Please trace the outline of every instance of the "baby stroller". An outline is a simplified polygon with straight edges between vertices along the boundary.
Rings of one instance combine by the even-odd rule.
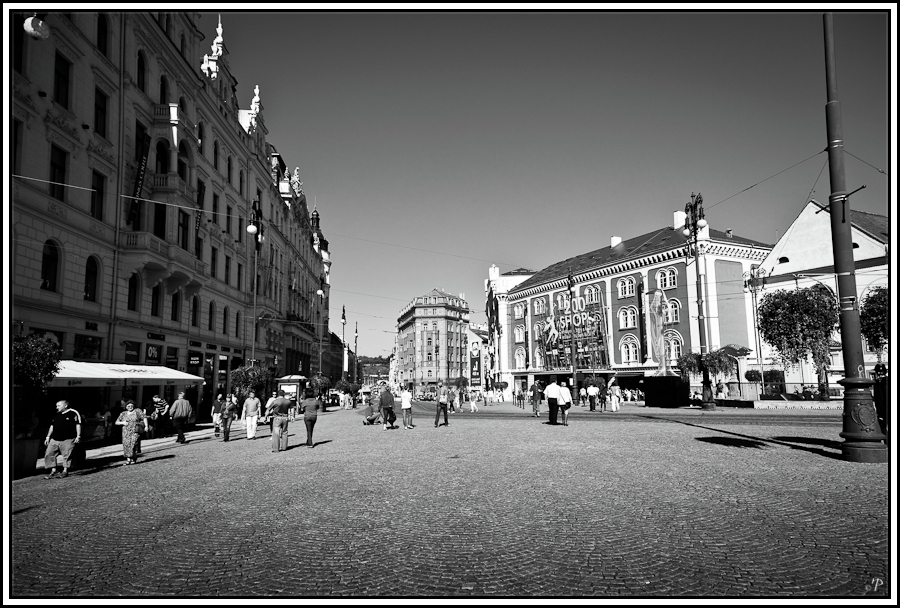
[[[363,425],[373,425],[381,423],[381,414],[380,410],[377,411],[373,410],[372,406],[368,406],[364,411],[364,416]]]

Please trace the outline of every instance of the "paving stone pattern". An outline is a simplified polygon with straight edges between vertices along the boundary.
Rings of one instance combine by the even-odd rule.
[[[840,461],[840,417],[785,424],[763,414],[752,424],[704,424],[704,418],[654,419],[639,415],[573,413],[569,426],[550,426],[509,405],[490,416],[451,414],[449,427],[433,428],[433,407],[417,408],[414,430],[362,426],[360,410],[333,411],[318,417],[315,449],[306,449],[303,421],[290,423],[290,448],[273,454],[269,437],[248,442],[239,427],[228,444],[203,432],[183,447],[161,441],[135,466],[120,466],[117,458],[93,459],[65,480],[23,479],[12,483],[11,597],[132,596],[403,597],[806,597],[810,596],[889,597],[888,466]]]

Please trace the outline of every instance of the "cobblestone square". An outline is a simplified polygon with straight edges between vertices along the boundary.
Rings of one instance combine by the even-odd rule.
[[[267,428],[262,439],[247,441],[241,428],[227,445],[207,430],[195,431],[187,445],[176,446],[171,438],[153,442],[137,466],[120,466],[119,452],[111,448],[62,481],[37,476],[11,483],[11,596],[60,598],[84,596],[167,597],[609,597],[889,597],[888,465],[843,462],[840,458],[840,418],[835,413],[790,419],[754,411],[746,416],[670,414],[627,406],[618,414],[591,413],[575,407],[568,426],[550,426],[508,404],[450,416],[450,426],[433,427],[433,408],[417,404],[413,430],[363,426],[360,410],[338,410],[320,416],[315,429],[315,449],[306,449],[303,422],[291,422],[289,450],[272,454]]]

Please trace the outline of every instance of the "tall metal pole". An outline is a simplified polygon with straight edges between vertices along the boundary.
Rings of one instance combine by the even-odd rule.
[[[833,15],[825,12],[824,17],[827,100],[826,109],[827,143],[831,192],[829,199],[833,253],[840,309],[840,329],[845,378],[837,382],[844,387],[843,430],[839,435],[845,440],[841,447],[844,459],[853,462],[887,462],[888,453],[879,424],[870,388],[875,383],[866,376],[861,341],[861,332],[852,245],[851,223],[847,221],[849,203],[845,187],[841,109],[837,96],[836,72],[834,54]]]
[[[702,195],[698,192],[696,196],[692,193],[691,202],[686,204],[686,225],[683,233],[688,239],[693,241],[693,253],[695,262],[699,333],[700,343],[700,367],[703,376],[702,385],[702,395],[701,408],[709,410],[715,410],[716,406],[713,396],[709,371],[702,359],[703,355],[708,353],[708,339],[705,315],[705,303],[703,295],[702,280],[700,269],[700,255],[698,238],[700,230],[707,225],[702,208]]]
[[[570,337],[570,348],[572,383],[573,399],[577,399],[578,392],[577,383],[576,356],[574,329],[574,280],[571,272],[569,272],[567,278],[567,286],[569,294],[569,305],[570,321],[569,325]]]

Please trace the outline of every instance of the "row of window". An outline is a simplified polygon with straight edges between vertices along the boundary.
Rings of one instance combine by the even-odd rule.
[[[618,313],[619,329],[637,328],[638,311],[637,307],[633,306],[621,308]],[[664,323],[678,323],[680,319],[680,303],[676,300],[672,299],[667,301],[667,306],[664,312]],[[514,329],[514,339],[516,343],[526,342],[526,329],[524,325],[517,325]],[[534,325],[534,335],[540,336],[544,327],[543,323],[539,322]]]
[[[665,268],[658,271],[655,276],[658,287],[665,290],[677,287],[677,270],[673,268]],[[632,277],[626,277],[617,282],[618,298],[635,296],[636,280]],[[583,295],[586,304],[595,304],[600,302],[601,292],[599,287],[591,285],[586,287]],[[538,315],[547,313],[547,303],[542,297],[533,301],[534,314]],[[557,295],[557,305],[560,310],[568,307],[570,296],[568,292],[562,292]],[[514,306],[514,318],[524,318],[526,310],[526,304],[521,302]]]
[[[59,279],[60,275],[61,249],[55,242],[49,240],[44,243],[42,254],[40,290],[59,292],[61,287]],[[96,256],[89,256],[85,264],[83,295],[84,301],[99,302],[100,264]],[[135,272],[128,281],[128,310],[140,312],[141,293],[139,276]],[[161,316],[160,307],[160,287],[158,286],[152,290],[150,315]],[[181,322],[180,294],[176,292],[172,297],[171,316],[172,321]],[[228,283],[231,272],[231,257],[225,256],[225,282]],[[241,290],[243,265],[237,264],[237,289]],[[192,325],[199,326],[199,313],[196,305],[192,312]],[[213,322],[215,303],[210,301],[210,331],[214,329]],[[227,306],[224,311],[223,324],[223,333],[228,333],[225,329],[228,325],[228,311]],[[214,268],[217,261],[217,250],[212,248]],[[240,313],[237,313],[238,325],[234,332],[239,332]],[[199,306],[199,299],[195,297],[195,303]]]
[[[620,340],[619,351],[621,363],[626,364],[641,363],[639,342],[635,336],[629,334]],[[677,332],[671,331],[664,334],[666,352],[664,354],[669,365],[674,364],[683,352],[683,339]],[[524,369],[526,365],[526,351],[524,347],[518,347],[514,353],[516,369]],[[543,369],[545,359],[542,347],[536,347],[534,353],[534,367]]]

